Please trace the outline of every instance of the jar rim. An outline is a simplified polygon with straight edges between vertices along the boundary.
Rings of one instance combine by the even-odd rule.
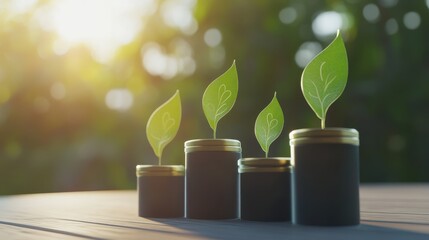
[[[323,129],[317,128],[306,128],[302,129],[298,129],[294,130],[289,133],[289,138],[292,139],[290,140],[299,138],[316,137],[352,137],[357,138],[359,137],[359,133],[356,129],[350,128],[327,128]]]
[[[258,158],[254,157],[256,158],[243,158],[238,161],[238,165],[240,166],[259,167],[281,167],[290,166],[291,161],[291,157],[270,157],[266,158],[264,157]]]
[[[238,161],[238,167],[239,165],[238,171],[239,173],[256,172],[265,172],[269,173],[276,172],[291,172],[291,157],[271,157],[267,158],[263,157],[260,158],[243,158]]]
[[[189,140],[184,143],[185,148],[188,147],[193,147],[212,146],[224,146],[241,147],[241,143],[239,140],[233,139],[191,139],[193,140]]]
[[[184,174],[185,169],[183,165],[137,165],[136,168],[136,174],[138,177],[141,176],[183,176]]]

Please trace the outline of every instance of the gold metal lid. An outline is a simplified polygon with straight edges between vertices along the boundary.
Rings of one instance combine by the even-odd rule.
[[[315,128],[308,128],[304,129],[300,129],[294,130],[289,134],[290,139],[294,139],[304,137],[359,137],[359,133],[356,129],[346,128],[327,128],[323,129]]]
[[[190,152],[201,151],[226,151],[241,152],[241,145],[240,141],[233,139],[193,139],[195,140],[190,140],[185,142],[184,147],[185,145],[185,151],[186,153]]]
[[[183,165],[137,165],[136,168],[136,173],[137,177],[144,176],[184,176],[185,169]]]
[[[244,158],[238,161],[238,166],[239,164],[238,173],[253,172],[288,172],[292,171],[290,166],[291,162],[290,158],[282,157],[277,157],[275,158]]]
[[[285,166],[289,166],[290,164],[290,158],[286,157],[272,157],[270,158],[243,158],[238,161],[238,165],[240,166],[244,166],[263,167],[270,167]]]
[[[185,142],[185,147],[198,146],[236,146],[241,147],[241,144],[239,140],[231,139],[192,139],[194,140],[189,140]]]
[[[290,141],[291,146],[304,144],[315,143],[337,143],[344,144],[359,145],[359,134],[356,129],[342,128],[328,128],[324,129],[300,129],[292,131],[289,135]]]

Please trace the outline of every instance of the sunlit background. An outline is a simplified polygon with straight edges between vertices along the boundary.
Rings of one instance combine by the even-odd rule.
[[[429,181],[429,0],[411,1],[387,0],[308,1],[294,0],[273,1],[157,0],[0,0],[0,194],[107,189],[135,189],[135,165],[140,164],[156,164],[156,158],[147,141],[144,130],[150,112],[180,89],[183,103],[183,119],[179,134],[165,150],[163,159],[166,164],[184,164],[183,141],[196,138],[209,138],[213,135],[202,113],[201,98],[206,86],[236,59],[240,84],[238,100],[232,111],[218,125],[218,137],[238,139],[243,143],[243,157],[264,156],[253,134],[253,126],[257,115],[276,91],[285,114],[285,131],[271,147],[271,156],[289,156],[288,133],[293,129],[319,126],[319,121],[304,100],[300,88],[300,75],[306,64],[332,40],[337,29],[342,29],[349,57],[349,83],[343,95],[328,111],[327,126],[354,127],[361,133],[361,182],[398,181]]]

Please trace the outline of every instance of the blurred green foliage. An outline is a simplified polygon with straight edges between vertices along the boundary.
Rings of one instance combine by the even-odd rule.
[[[347,29],[342,31],[349,57],[349,80],[344,94],[330,109],[326,126],[354,127],[360,132],[361,146],[361,181],[429,181],[428,141],[429,129],[429,1],[364,0],[288,1],[225,1],[205,0],[196,2],[192,9],[198,28],[195,32],[185,32],[166,23],[163,14],[164,5],[172,1],[155,1],[156,8],[144,19],[145,25],[133,40],[121,46],[111,60],[102,62],[96,60],[86,44],[74,44],[64,53],[57,54],[53,49],[60,36],[56,32],[44,29],[34,20],[38,9],[50,4],[50,1],[39,1],[30,8],[12,16],[7,7],[0,7],[0,194],[9,194],[39,192],[135,188],[135,165],[140,164],[156,164],[156,158],[147,141],[144,130],[149,114],[179,88],[183,104],[183,119],[178,135],[165,150],[163,157],[165,164],[184,164],[183,141],[197,138],[211,138],[212,133],[203,115],[201,97],[206,86],[236,59],[240,88],[236,104],[230,113],[219,122],[218,138],[234,138],[242,141],[244,157],[264,156],[252,132],[255,119],[275,91],[285,114],[285,128],[282,135],[272,146],[270,156],[289,156],[288,133],[293,129],[319,126],[319,121],[305,102],[300,89],[300,78],[302,70],[295,61],[297,51],[304,42],[320,43],[323,48],[333,39],[333,35],[322,38],[315,35],[312,28],[315,19],[321,12],[332,11],[343,13],[348,23]],[[177,55],[176,42],[184,42],[191,47],[191,56],[196,65],[195,71],[167,77],[150,73],[145,66],[142,55],[148,44],[157,43],[165,54]],[[108,107],[106,96],[113,89],[127,89],[133,98],[131,108],[119,111]],[[221,44],[206,44],[204,38],[207,30],[217,28],[221,34]],[[408,27],[405,16],[409,11],[420,15],[418,28]],[[378,9],[378,17],[374,20],[365,16],[365,7],[369,5]],[[289,13],[282,23],[281,11],[287,8],[296,10]]]

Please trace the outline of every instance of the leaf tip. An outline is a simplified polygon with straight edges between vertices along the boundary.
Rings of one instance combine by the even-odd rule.
[[[342,37],[340,29],[337,29],[337,33],[335,38],[334,41],[337,39],[340,39],[341,42],[344,42]]]
[[[177,89],[173,97],[177,96],[178,97],[180,98],[180,91]]]

